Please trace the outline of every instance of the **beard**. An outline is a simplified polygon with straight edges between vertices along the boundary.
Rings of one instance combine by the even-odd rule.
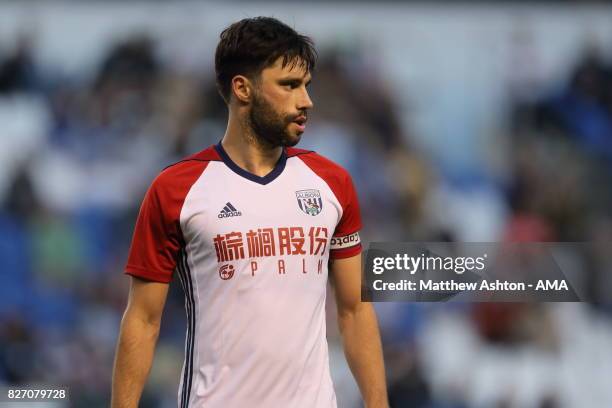
[[[253,99],[248,121],[256,142],[265,146],[274,147],[290,147],[294,146],[300,141],[301,135],[297,133],[293,134],[289,131],[289,126],[298,115],[285,115],[278,113],[260,94],[255,94]]]

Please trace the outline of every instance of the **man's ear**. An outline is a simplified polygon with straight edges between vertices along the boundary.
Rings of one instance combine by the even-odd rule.
[[[251,99],[254,92],[253,88],[254,84],[246,77],[242,75],[237,75],[232,78],[231,86],[232,92],[237,100],[244,103],[248,103]]]

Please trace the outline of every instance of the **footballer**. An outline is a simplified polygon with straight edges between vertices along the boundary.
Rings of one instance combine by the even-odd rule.
[[[132,276],[128,304],[122,319],[113,372],[111,405],[115,408],[137,407],[152,363],[169,284],[176,273],[185,293],[187,324],[184,362],[178,393],[178,407],[233,408],[257,407],[276,408],[331,408],[337,406],[329,365],[325,312],[327,280],[331,281],[338,309],[338,321],[347,360],[367,408],[388,407],[381,342],[373,305],[360,302],[361,276],[360,210],[357,197],[350,175],[338,165],[312,151],[294,148],[306,130],[308,113],[313,107],[307,88],[317,59],[312,40],[272,17],[245,18],[222,31],[215,55],[216,85],[229,110],[227,129],[221,141],[164,169],[151,184],[142,203],[137,220],[125,272]]]

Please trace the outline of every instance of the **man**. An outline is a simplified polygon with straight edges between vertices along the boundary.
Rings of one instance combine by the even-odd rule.
[[[387,407],[383,360],[376,318],[371,304],[360,302],[361,247],[358,233],[361,225],[357,196],[347,171],[313,152],[294,148],[305,130],[308,112],[313,106],[307,91],[316,57],[312,41],[275,19],[258,17],[237,22],[223,31],[216,51],[215,62],[218,89],[229,107],[228,127],[221,142],[166,168],[153,182],[143,202],[136,226],[125,273],[133,275],[128,304],[122,321],[113,376],[112,407],[136,407],[150,369],[169,283],[175,270],[185,290],[187,316],[186,355],[178,395],[179,407],[241,408],[246,407],[336,407],[336,399],[329,371],[325,316],[327,273],[333,283],[345,353],[367,407]]]

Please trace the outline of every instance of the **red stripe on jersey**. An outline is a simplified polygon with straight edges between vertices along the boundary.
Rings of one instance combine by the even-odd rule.
[[[286,150],[287,157],[293,157],[299,155],[310,153],[314,153],[313,151],[309,150],[302,149],[290,147],[287,147]]]
[[[362,247],[361,243],[356,245],[348,248],[339,249],[331,251],[330,252],[330,258],[335,259],[340,259],[347,258],[360,254],[362,251]]]
[[[216,161],[220,161],[222,160],[218,153],[214,148],[214,145],[207,148],[184,159],[184,161],[193,160]]]

